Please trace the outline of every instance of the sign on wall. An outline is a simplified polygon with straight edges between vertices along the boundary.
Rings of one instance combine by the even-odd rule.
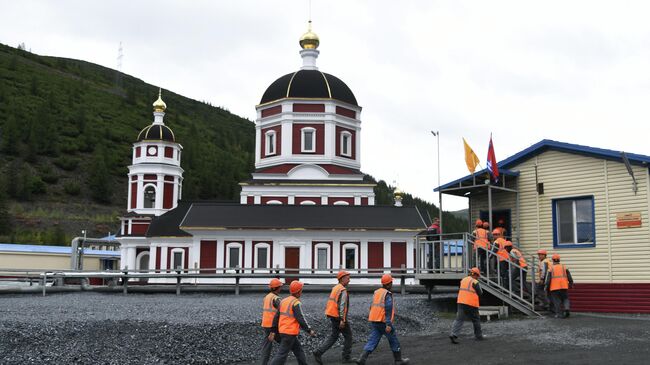
[[[641,212],[629,212],[625,213],[616,213],[616,222],[617,228],[633,228],[642,226],[641,216]]]

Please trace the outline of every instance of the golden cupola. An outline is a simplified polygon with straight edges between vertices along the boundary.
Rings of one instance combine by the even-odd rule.
[[[164,101],[162,100],[161,95],[161,90],[159,87],[159,94],[158,98],[153,104],[154,112],[164,112],[166,109],[166,105]]]
[[[319,45],[319,39],[318,35],[313,32],[311,26],[311,20],[309,20],[308,25],[308,31],[302,35],[299,42],[300,46],[304,49],[317,49]]]

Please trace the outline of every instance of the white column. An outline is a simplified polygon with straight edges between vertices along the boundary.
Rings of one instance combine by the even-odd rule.
[[[154,270],[156,269],[155,264],[156,264],[157,252],[157,247],[152,244],[150,247],[149,253],[150,257],[149,264],[149,270]]]
[[[334,270],[338,270],[341,264],[340,260],[341,244],[340,240],[333,240],[333,245],[332,250],[333,254],[332,261],[332,267]]]
[[[188,263],[191,269],[197,268],[199,267],[200,255],[200,239],[198,238],[194,238],[192,242],[192,244],[189,249],[189,258]]]
[[[336,127],[333,121],[326,121],[324,131],[325,135],[324,137],[325,145],[324,152],[325,158],[329,159],[333,159],[335,155],[336,147],[336,143],[338,143],[336,133]]]
[[[120,270],[126,269],[124,268],[126,267],[128,260],[127,253],[127,249],[123,246],[121,246],[120,249]]]
[[[261,196],[259,195],[255,195],[254,198],[254,204],[257,205],[261,204]]]
[[[295,196],[290,194],[289,196],[288,194],[288,203],[286,204],[290,205],[294,205],[295,203]]]
[[[157,174],[156,191],[156,198],[155,207],[153,208],[159,209],[163,209],[164,189],[164,174]]]
[[[240,204],[247,204],[247,195],[241,194],[240,197]]]
[[[161,270],[165,270],[169,267],[167,267],[168,247],[163,245],[161,247],[161,253],[160,268]]]
[[[258,121],[255,131],[255,164],[259,163],[261,159],[261,130],[259,122]]]
[[[391,265],[391,245],[390,240],[383,240],[384,254],[384,267],[390,267]]]
[[[368,268],[368,240],[362,240],[361,242],[359,255],[360,255],[361,260],[361,265],[360,269],[364,269]]]
[[[354,205],[361,205],[361,196],[357,195],[355,195],[354,198]]]
[[[355,137],[355,143],[356,141],[355,148],[355,152],[354,150],[355,156],[355,160],[360,167],[360,150],[361,152],[360,139],[361,129],[359,126],[356,130]]]
[[[293,124],[287,121],[283,121],[281,125],[281,156],[287,157],[292,155],[292,135],[293,137],[292,130]],[[283,108],[283,112],[290,111],[291,104],[286,104],[282,106]]]
[[[136,268],[136,247],[128,247],[127,250],[128,264],[129,270],[135,270]]]
[[[217,242],[217,260],[216,267],[219,268],[219,267],[223,267],[224,259],[224,240],[222,239],[218,239]]]
[[[143,207],[144,203],[144,197],[143,190],[144,182],[143,184],[144,175],[142,174],[138,174],[137,184],[137,188],[136,209],[140,209]]]
[[[375,205],[375,198],[374,194],[368,197],[368,205]]]
[[[244,245],[244,250],[243,265],[245,268],[249,268],[253,267],[253,251],[252,240],[245,240]]]
[[[173,185],[173,196],[172,209],[176,208],[178,200],[180,199],[179,194],[180,193],[179,189],[180,183],[180,179],[178,176],[174,176]]]
[[[328,205],[328,196],[326,195],[322,195],[321,198],[321,205]]]
[[[301,263],[300,267],[303,268],[312,268],[311,260],[312,256],[312,252],[311,250],[312,246],[311,241],[308,240],[302,247],[301,259]]]
[[[127,208],[126,206],[127,211],[131,211],[132,210],[131,206],[132,186],[133,181],[131,179],[131,174],[128,174],[127,178],[128,178],[127,200]],[[132,208],[135,209],[135,208],[136,207]]]

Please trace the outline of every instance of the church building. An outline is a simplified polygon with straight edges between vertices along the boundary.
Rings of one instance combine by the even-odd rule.
[[[154,105],[154,122],[140,132],[133,146],[132,163],[129,167],[127,212],[120,218],[121,265],[123,269],[148,270],[199,269],[203,272],[227,271],[264,272],[273,268],[308,269],[324,273],[341,269],[357,270],[411,267],[415,265],[414,235],[427,226],[417,207],[402,207],[399,192],[395,197],[395,206],[375,206],[374,182],[366,180],[360,169],[361,109],[354,94],[341,79],[319,70],[316,64],[320,40],[310,28],[300,39],[302,67],[275,80],[266,90],[256,108],[255,167],[251,179],[241,182],[240,202],[224,203],[182,200],[183,170],[180,166],[183,147],[176,141],[173,131],[164,124],[165,105],[160,94]],[[198,279],[207,283],[229,282],[225,279]]]

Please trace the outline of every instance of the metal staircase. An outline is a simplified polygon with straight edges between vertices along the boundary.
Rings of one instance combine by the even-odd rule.
[[[535,258],[522,252],[524,256],[530,258],[527,268],[522,268],[519,263],[509,260],[505,264],[499,265],[499,258],[495,250],[478,247],[474,248],[475,237],[469,233],[432,235],[424,232],[415,237],[416,251],[416,280],[429,288],[435,285],[457,285],[460,280],[468,275],[469,269],[473,267],[480,267],[479,262],[481,256],[486,257],[479,281],[483,290],[523,313],[530,316],[542,316],[535,309]]]

